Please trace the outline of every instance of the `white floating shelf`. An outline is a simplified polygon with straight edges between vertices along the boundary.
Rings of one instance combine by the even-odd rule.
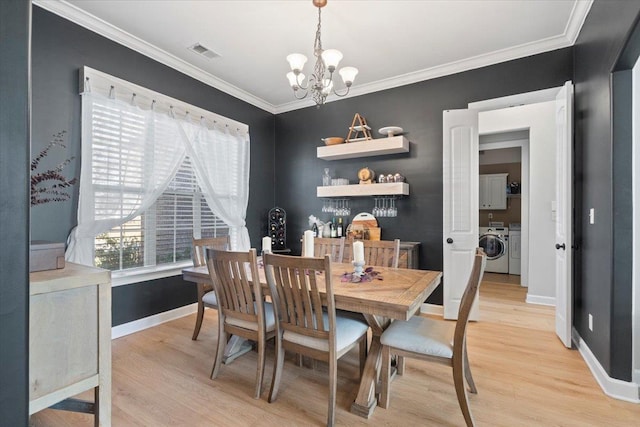
[[[346,197],[371,196],[409,195],[409,187],[408,183],[401,182],[399,183],[386,183],[364,184],[333,186],[317,186],[317,197]]]
[[[317,147],[317,158],[328,160],[336,160],[363,157],[383,155],[409,152],[409,141],[404,135],[391,137],[374,139],[356,142],[338,144],[329,146],[323,146]]]

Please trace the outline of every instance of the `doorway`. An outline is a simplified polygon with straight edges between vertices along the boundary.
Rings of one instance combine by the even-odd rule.
[[[445,319],[453,313],[463,284],[456,275],[467,263],[467,253],[471,252],[471,237],[478,245],[478,192],[479,136],[522,131],[528,132],[528,142],[523,144],[528,161],[522,162],[522,213],[521,218],[522,270],[527,288],[526,302],[556,307],[556,332],[565,346],[571,347],[571,251],[571,174],[572,108],[573,85],[567,81],[563,87],[473,103],[465,110],[444,110],[443,115],[443,253],[445,285],[443,294]],[[489,148],[506,148],[501,145]]]
[[[488,261],[485,271],[497,275],[494,281],[527,286],[527,270],[522,268],[523,252],[528,254],[528,248],[523,249],[522,240],[523,200],[526,212],[528,203],[528,165],[528,150],[529,138],[528,131],[516,131],[494,134],[479,134],[479,175],[490,179],[497,177],[501,186],[504,180],[504,186],[501,190],[502,203],[496,208],[492,209],[480,203],[479,216],[480,246],[489,245],[485,250],[495,249],[494,256],[502,255],[497,259]],[[528,223],[523,227],[528,230]],[[505,275],[501,279],[498,275]]]

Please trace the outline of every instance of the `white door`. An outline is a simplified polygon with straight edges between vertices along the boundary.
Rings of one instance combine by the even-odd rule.
[[[444,318],[456,320],[461,299],[470,273],[475,250],[478,245],[478,203],[479,189],[478,185],[479,167],[478,114],[477,110],[449,110],[443,112],[443,290]],[[478,302],[477,298],[471,313],[471,320],[478,320]]]
[[[567,82],[556,97],[556,132],[557,136],[556,147],[556,210],[555,214],[556,224],[555,234],[556,268],[556,333],[566,347],[571,348],[572,309],[572,157],[572,110],[573,86],[571,82]]]

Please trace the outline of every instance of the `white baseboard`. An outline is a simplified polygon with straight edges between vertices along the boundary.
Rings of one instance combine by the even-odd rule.
[[[542,305],[549,306],[554,306],[556,305],[556,301],[555,297],[548,297],[544,296],[532,295],[528,293],[527,292],[526,303]]]
[[[444,308],[442,305],[438,305],[429,303],[423,303],[420,309],[420,313],[435,315],[442,316],[444,315]]]
[[[640,403],[639,384],[624,381],[610,377],[601,365],[589,348],[586,343],[581,337],[575,328],[572,328],[572,339],[574,344],[579,351],[593,375],[605,394],[613,398],[634,403]]]
[[[130,322],[120,325],[112,327],[111,334],[113,339],[114,339],[124,336],[156,326],[166,322],[174,320],[197,312],[197,302],[189,305],[181,307]]]

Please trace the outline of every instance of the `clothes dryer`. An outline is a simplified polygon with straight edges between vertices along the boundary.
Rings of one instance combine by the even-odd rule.
[[[516,275],[521,275],[521,230],[510,230],[509,235],[509,274]]]
[[[487,258],[485,272],[509,273],[509,229],[506,227],[480,227],[479,246],[485,251]]]

